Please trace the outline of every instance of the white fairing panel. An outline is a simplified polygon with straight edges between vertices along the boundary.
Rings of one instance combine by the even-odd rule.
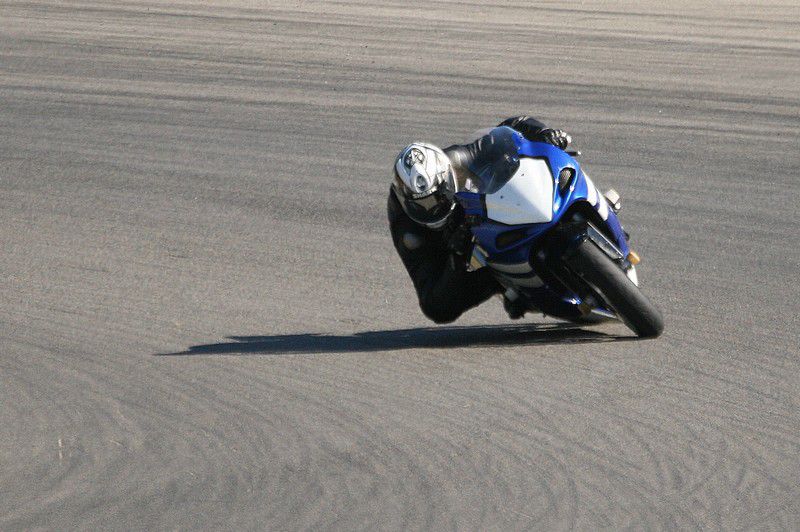
[[[584,177],[587,184],[587,199],[597,210],[603,220],[607,220],[609,215],[608,204],[605,198],[596,187],[588,176],[584,171]]]
[[[554,180],[546,161],[541,159],[522,158],[518,169],[514,175],[499,191],[485,196],[488,219],[510,225],[551,222],[553,213]]]

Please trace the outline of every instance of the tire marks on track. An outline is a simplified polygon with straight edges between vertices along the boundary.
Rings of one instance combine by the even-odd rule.
[[[795,6],[601,5],[581,7],[429,1],[424,21],[415,6],[388,2],[274,2],[264,8],[229,2],[167,4],[131,1],[112,6],[103,2],[5,2],[0,37],[0,246],[0,524],[1,528],[544,528],[791,528],[800,518],[796,480],[800,474],[796,290],[784,280],[800,261],[791,230],[780,228],[797,202],[796,106],[800,103]],[[496,301],[469,313],[452,329],[427,326],[385,232],[386,163],[413,137],[445,144],[515,112],[532,113],[573,133],[597,182],[625,192],[624,218],[643,257],[642,280],[669,320],[666,336],[653,342],[620,341],[625,329],[609,325],[581,333],[531,316],[529,328],[507,324]],[[520,43],[549,42],[550,52],[515,54]],[[783,201],[754,176],[767,174]],[[407,39],[409,23],[421,28],[419,39]],[[702,200],[710,189],[717,195],[713,206]]]

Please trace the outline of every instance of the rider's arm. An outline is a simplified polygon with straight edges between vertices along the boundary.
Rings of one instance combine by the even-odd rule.
[[[452,322],[468,309],[478,305],[500,290],[499,286],[487,268],[468,273],[461,263],[464,259],[453,256],[449,250],[442,231],[432,231],[413,222],[402,209],[393,192],[390,192],[388,200],[388,215],[393,242],[396,249],[413,282],[422,311],[430,319],[438,323]]]
[[[547,132],[554,131],[541,122],[533,118],[525,116],[507,118],[496,127],[505,126],[511,127],[520,133],[530,141],[549,142],[547,138]],[[479,154],[482,148],[481,143],[481,139],[478,139],[471,143],[462,145],[458,144],[445,148],[444,151],[447,154],[457,173],[460,168],[467,168],[470,164]]]
[[[548,129],[546,125],[540,121],[528,116],[517,116],[508,118],[500,123],[498,127],[503,126],[507,126],[512,128],[519,132],[529,140],[534,141],[540,140],[538,137],[542,131]]]
[[[507,126],[512,128],[521,133],[526,139],[536,142],[546,142],[554,145],[562,149],[566,149],[569,145],[572,137],[562,130],[550,128],[540,121],[528,116],[509,117],[497,126]]]

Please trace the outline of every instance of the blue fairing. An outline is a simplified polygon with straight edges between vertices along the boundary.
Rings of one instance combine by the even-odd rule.
[[[553,216],[551,222],[520,225],[506,225],[486,218],[485,193],[465,191],[458,192],[456,196],[467,216],[474,216],[483,221],[472,227],[472,231],[491,265],[516,265],[528,263],[539,239],[558,224],[566,212],[577,202],[589,202],[603,219],[609,235],[625,256],[629,253],[629,247],[623,229],[616,215],[608,206],[605,199],[584,173],[575,159],[559,148],[546,143],[528,141],[516,134],[515,143],[519,158],[529,157],[547,160],[554,184],[553,203]],[[550,314],[570,318],[578,317],[577,304],[581,302],[572,294],[555,293],[546,286],[534,288],[520,288],[521,292],[525,294],[534,306]],[[563,193],[559,190],[558,176],[565,167],[574,168],[575,174],[570,185]],[[514,238],[508,239],[510,243],[498,247],[498,236],[513,230]],[[502,273],[506,280],[514,279],[514,274]]]

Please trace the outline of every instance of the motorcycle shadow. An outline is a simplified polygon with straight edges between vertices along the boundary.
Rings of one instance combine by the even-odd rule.
[[[557,344],[576,344],[635,340],[635,337],[612,335],[583,328],[573,324],[529,324],[430,327],[392,330],[358,332],[351,335],[335,335],[315,333],[262,336],[231,336],[226,338],[231,342],[195,345],[182,352],[158,354],[154,356],[227,355],[273,355],[371,352],[426,348],[447,348],[494,347]]]

